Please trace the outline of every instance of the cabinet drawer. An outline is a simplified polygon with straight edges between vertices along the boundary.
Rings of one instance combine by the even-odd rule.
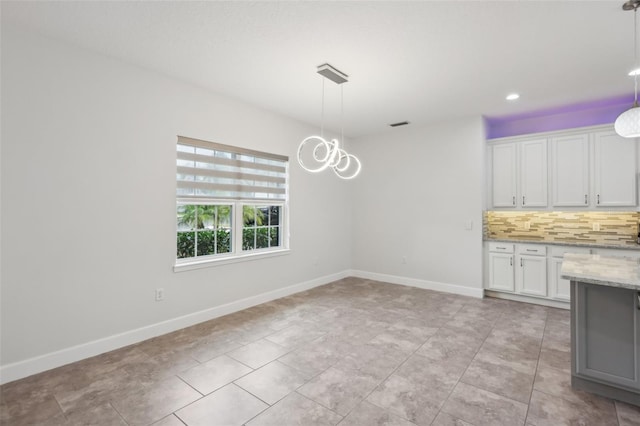
[[[551,257],[558,257],[563,258],[566,253],[585,254],[591,254],[591,249],[583,247],[572,247],[566,246],[568,247],[551,247]]]
[[[510,253],[514,253],[514,244],[491,242],[493,243],[489,243],[489,251],[492,252]]]
[[[547,247],[542,245],[519,244],[517,250],[518,254],[527,255],[533,255],[546,256],[546,251]]]

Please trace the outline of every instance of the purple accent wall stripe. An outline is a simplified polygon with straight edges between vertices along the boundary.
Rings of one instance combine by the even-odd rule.
[[[486,117],[487,139],[491,139],[574,128],[613,123],[619,114],[631,107],[633,103],[633,95],[625,95],[616,97],[581,103],[521,114],[499,117]]]

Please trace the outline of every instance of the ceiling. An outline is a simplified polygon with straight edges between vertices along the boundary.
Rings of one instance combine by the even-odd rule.
[[[503,116],[627,94],[633,90],[633,80],[626,75],[633,65],[633,13],[621,10],[622,1],[415,1],[213,2],[160,1],[138,2],[90,1],[78,2],[1,2],[2,25],[24,26],[43,35],[94,50],[313,125],[320,126],[322,81],[315,68],[326,61],[350,76],[350,81],[340,87],[325,79],[325,128],[340,129],[340,88],[344,90],[344,135],[354,137],[392,131],[387,124],[407,120],[416,126],[470,115]],[[515,91],[522,95],[517,102],[507,102],[504,96]]]

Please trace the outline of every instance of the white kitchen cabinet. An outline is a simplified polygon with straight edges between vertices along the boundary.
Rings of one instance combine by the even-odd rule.
[[[498,242],[490,242],[486,245],[488,273],[486,277],[485,288],[490,291],[497,293],[501,293],[509,298],[546,304],[545,299],[549,303],[557,303],[552,306],[568,306],[566,302],[570,302],[570,282],[561,277],[563,256],[567,253],[589,254],[593,252],[608,255],[628,256],[640,259],[640,250],[602,249],[592,249],[588,247],[537,244]]]
[[[529,140],[517,143],[520,151],[520,166],[519,175],[520,201],[522,207],[547,207],[547,139],[539,139],[537,140]]]
[[[489,279],[488,288],[493,290],[514,292],[514,244],[504,243],[492,242],[488,244],[489,254]]]
[[[523,207],[527,208],[547,206],[547,139],[537,139],[492,145],[491,150],[492,167],[491,181],[492,207],[509,208]]]
[[[515,144],[512,143],[508,144],[502,144],[491,146],[492,172],[492,203],[493,207],[516,207],[516,182],[517,176],[516,172],[517,156],[517,149]]]
[[[570,301],[570,281],[565,279],[561,278],[562,258],[551,258],[549,261],[550,269],[548,285],[549,283],[549,297],[559,300]]]
[[[637,170],[636,161],[636,140],[621,137],[613,131],[594,132],[594,186],[595,206],[600,207],[611,207],[636,206],[636,174]]]
[[[589,206],[589,138],[587,134],[572,135],[552,138],[550,144],[552,195],[552,207],[584,207]]]
[[[488,288],[492,290],[506,291],[513,292],[514,290],[514,255],[507,253],[489,253],[489,283]]]
[[[539,296],[543,297],[547,296],[547,273],[546,246],[540,245],[518,245],[517,250],[518,254],[517,259],[516,284],[516,292],[525,295]]]
[[[637,206],[638,139],[621,138],[613,130],[611,125],[594,127],[499,139],[488,141],[488,189],[488,208],[542,210],[562,209],[567,207],[584,209],[605,208],[619,209]]]
[[[563,257],[566,253],[589,254],[591,253],[591,249],[582,247],[573,247],[551,246],[551,256],[549,259],[548,296],[553,299],[564,301],[570,301],[570,281],[561,277]]]

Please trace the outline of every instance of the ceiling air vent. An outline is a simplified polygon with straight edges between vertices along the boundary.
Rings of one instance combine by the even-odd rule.
[[[407,121],[403,121],[401,122],[400,122],[389,124],[390,127],[397,127],[407,125],[410,123]]]

